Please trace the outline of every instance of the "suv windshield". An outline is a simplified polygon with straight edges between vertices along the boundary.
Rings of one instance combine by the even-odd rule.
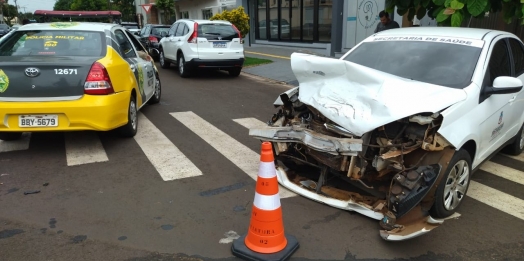
[[[231,40],[235,38],[239,38],[238,34],[232,26],[233,25],[223,24],[199,24],[198,27],[198,37],[204,37],[208,39],[209,40]]]
[[[475,47],[454,44],[416,41],[380,41],[376,42],[365,42],[353,50],[345,59],[345,60],[404,78],[454,88],[464,88],[470,84],[473,73],[482,49]]]
[[[0,56],[37,56],[41,55],[52,56],[105,56],[106,47],[105,38],[102,32],[75,31],[49,30],[38,30],[36,31],[16,31],[0,43]]]

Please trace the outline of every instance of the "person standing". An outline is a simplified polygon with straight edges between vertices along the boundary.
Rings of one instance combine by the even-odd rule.
[[[395,21],[391,20],[388,13],[384,11],[382,11],[379,13],[380,23],[378,23],[374,33],[376,33],[390,29],[399,28],[400,28],[399,24]]]

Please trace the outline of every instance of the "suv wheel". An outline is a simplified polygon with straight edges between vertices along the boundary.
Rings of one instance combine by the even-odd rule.
[[[230,76],[234,77],[238,77],[240,75],[242,68],[240,67],[241,68],[237,68],[229,69],[228,71]]]
[[[166,69],[170,67],[170,62],[166,61],[165,58],[163,50],[161,48],[159,55],[159,62],[162,68]]]
[[[178,67],[179,73],[181,77],[186,78],[190,76],[190,72],[188,68],[187,67],[184,56],[183,54],[180,54],[178,58]]]

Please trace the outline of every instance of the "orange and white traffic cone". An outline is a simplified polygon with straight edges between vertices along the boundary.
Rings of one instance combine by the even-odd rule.
[[[295,237],[284,233],[284,227],[282,217],[282,212],[278,188],[278,183],[274,161],[272,146],[270,142],[263,142],[261,150],[261,161],[258,174],[255,195],[248,234],[239,238],[233,242],[232,253],[236,256],[246,260],[286,260],[298,249],[299,243]]]

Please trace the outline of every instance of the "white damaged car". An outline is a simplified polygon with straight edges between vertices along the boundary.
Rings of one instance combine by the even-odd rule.
[[[472,173],[485,161],[501,150],[509,154],[517,155],[523,152],[524,94],[522,88],[524,77],[524,45],[515,35],[501,31],[461,28],[421,27],[389,30],[370,36],[339,59],[327,58],[298,53],[291,54],[291,66],[300,86],[280,95],[274,105],[280,109],[268,123],[268,127],[250,130],[250,136],[273,144],[276,158],[278,180],[285,187],[305,197],[338,208],[359,213],[379,221],[381,236],[387,240],[404,240],[423,234],[439,226],[446,219],[457,216],[456,211],[467,193]]]

